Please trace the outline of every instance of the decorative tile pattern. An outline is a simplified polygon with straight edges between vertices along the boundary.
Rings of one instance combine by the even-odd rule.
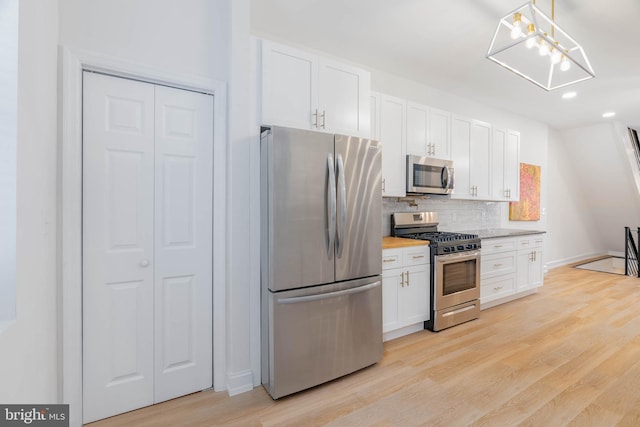
[[[391,235],[391,214],[395,212],[409,212],[432,211],[438,212],[439,220],[439,231],[460,231],[467,230],[500,228],[500,206],[498,202],[455,200],[446,197],[434,196],[425,198],[383,198],[382,236],[387,236]]]

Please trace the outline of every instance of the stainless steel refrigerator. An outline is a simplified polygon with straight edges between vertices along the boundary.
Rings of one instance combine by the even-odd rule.
[[[261,137],[261,222],[262,384],[274,399],[314,386],[376,363],[382,358],[381,215],[381,144],[373,140],[273,126],[263,129]]]

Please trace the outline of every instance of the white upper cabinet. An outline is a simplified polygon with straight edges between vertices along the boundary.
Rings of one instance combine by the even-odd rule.
[[[262,125],[277,125],[351,135],[368,137],[370,133],[370,73],[364,70],[321,57],[302,50],[269,41],[262,40]]]
[[[407,148],[407,153],[412,155],[423,156],[431,155],[431,153],[428,136],[429,128],[429,107],[411,102],[407,102],[406,134]]]
[[[491,152],[492,126],[488,123],[455,115],[452,119],[451,136],[452,158],[454,163],[455,183],[452,198],[461,199],[491,200]]]
[[[451,159],[450,148],[450,126],[451,114],[445,111],[412,102],[407,102],[407,123],[406,127],[407,149],[408,154],[446,159]]]
[[[382,144],[382,181],[383,196],[388,197],[404,197],[406,194],[406,141],[405,131],[406,109],[406,102],[402,99],[382,94],[379,94],[379,113],[378,117],[379,127],[379,139]]]
[[[504,179],[505,187],[508,191],[509,199],[511,201],[519,201],[520,180],[520,133],[513,130],[507,130],[507,140],[505,152]]]
[[[470,182],[470,172],[469,168],[472,120],[464,117],[455,115],[452,117],[451,134],[451,139],[452,157],[454,169],[454,190],[451,197],[460,199],[467,198],[472,198],[472,190]]]
[[[370,138],[375,140],[379,140],[379,116],[380,94],[372,91],[370,98]]]
[[[520,136],[519,132],[500,128],[494,128],[493,132],[492,151],[492,199],[500,201],[515,201],[519,200],[519,156]]]
[[[451,113],[441,110],[433,108],[429,108],[429,135],[428,144],[431,149],[431,154],[427,154],[433,157],[443,159],[451,159],[451,136],[450,132],[451,118]]]

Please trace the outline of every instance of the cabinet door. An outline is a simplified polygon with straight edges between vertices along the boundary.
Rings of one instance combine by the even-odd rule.
[[[493,200],[501,201],[508,200],[508,194],[505,182],[505,162],[506,158],[507,130],[499,128],[494,128],[491,153],[492,167],[492,187],[491,196]]]
[[[504,161],[504,186],[507,190],[508,198],[511,201],[519,201],[520,177],[520,159],[519,155],[520,143],[520,133],[512,130],[507,130]]]
[[[533,260],[530,265],[529,279],[530,287],[535,288],[541,286],[543,283],[543,253],[541,249],[537,249],[533,251]]]
[[[530,273],[531,265],[533,258],[532,251],[518,251],[517,268],[517,278],[516,283],[518,292],[523,291],[529,289],[530,285]]]
[[[429,319],[430,313],[430,306],[429,269],[429,265],[423,265],[406,268],[405,275],[404,287],[401,288],[401,301],[400,308],[404,326],[412,325]]]
[[[474,194],[476,199],[487,200],[491,198],[490,190],[491,150],[492,127],[491,124],[475,120],[474,119],[472,128],[470,150],[470,157],[469,161],[470,167],[470,184],[475,187]]]
[[[509,274],[482,280],[481,291],[481,295],[480,299],[482,304],[511,295],[516,291],[516,280],[514,274]]]
[[[367,137],[370,132],[370,113],[369,109],[370,93],[370,73],[364,70],[344,64],[322,58],[318,62],[318,126],[320,130],[329,130],[333,133]]]
[[[262,41],[262,125],[278,125],[306,129],[316,129],[317,120],[314,115],[317,107],[317,57],[304,51],[268,41]]]
[[[386,95],[381,95],[380,100],[380,138],[383,148],[382,160],[383,196],[392,197],[404,197],[406,194],[406,153],[405,124],[406,104],[404,100]]]
[[[407,106],[406,133],[407,147],[407,154],[422,156],[430,156],[432,151],[428,145],[428,126],[429,108],[426,106],[409,102]]]
[[[431,156],[442,159],[451,159],[451,139],[450,134],[451,118],[451,114],[445,111],[432,108],[429,109],[429,127],[428,144],[432,145]]]
[[[369,138],[375,140],[379,140],[379,135],[380,131],[379,128],[380,106],[380,94],[378,93],[372,92],[370,98],[370,134]]]
[[[451,197],[458,199],[472,199],[469,169],[472,120],[459,116],[453,116],[451,128],[451,147],[452,159],[454,163],[454,180],[455,178],[454,190]]]
[[[405,270],[401,268],[383,271],[382,280],[383,321],[383,332],[386,332],[397,329],[403,326],[400,318],[399,295],[400,290],[403,289],[403,274]]]

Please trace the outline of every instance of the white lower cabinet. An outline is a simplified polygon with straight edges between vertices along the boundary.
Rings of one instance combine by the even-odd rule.
[[[430,279],[429,246],[422,245],[412,247],[383,250],[383,272],[382,276],[383,298],[383,334],[409,326],[418,324],[422,329],[422,323],[430,318]]]
[[[517,244],[518,248],[517,255],[518,259],[517,266],[518,271],[517,280],[517,291],[524,291],[536,288],[542,284],[543,280],[543,274],[542,251],[544,242],[542,236],[535,236],[518,237]]]
[[[481,308],[487,308],[529,294],[543,284],[543,274],[542,251],[544,241],[541,234],[536,234],[517,237],[511,237],[482,240],[481,261]]]

